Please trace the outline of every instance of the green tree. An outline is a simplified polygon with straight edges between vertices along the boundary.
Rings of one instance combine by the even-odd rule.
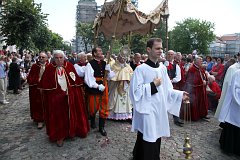
[[[67,53],[71,53],[71,46],[67,45],[69,44],[63,43],[63,50],[67,52]]]
[[[34,0],[7,0],[3,6],[3,11],[2,9],[0,23],[1,27],[0,34],[7,38],[5,40],[8,46],[9,45],[16,45],[21,48],[23,49],[24,48],[28,49],[29,48],[34,47],[33,37],[39,28],[40,26],[45,25],[45,22],[47,15],[42,13],[41,10],[41,5],[39,4],[34,3]]]
[[[210,43],[214,40],[215,36],[213,32],[214,30],[214,24],[210,22],[206,21],[201,21],[197,19],[187,18],[189,19],[186,19],[182,22],[177,22],[177,24],[173,29],[171,32],[170,36],[172,49],[184,53],[192,53],[193,50],[198,49],[201,53],[206,54],[208,53],[208,47]]]
[[[46,27],[48,26],[42,25],[44,26],[40,26],[36,33],[33,36],[33,40],[35,48],[39,49],[40,51],[44,51],[44,50],[46,51],[51,49],[53,47],[51,46],[50,46],[52,39],[52,32]]]
[[[117,39],[113,40],[115,39],[109,39],[105,38],[103,34],[100,34],[97,41],[97,46],[101,47],[101,48],[103,51],[103,53],[107,53],[105,52],[109,51],[111,43],[112,40],[112,54],[116,54],[116,56],[119,52],[122,45],[121,40]]]
[[[107,53],[105,52],[109,51],[109,47],[111,43],[111,40],[110,39],[106,39],[102,33],[100,33],[97,40],[96,39],[97,45],[97,46],[101,47],[104,53]]]
[[[60,49],[63,50],[64,48],[63,43],[63,39],[59,34],[52,32],[51,33],[51,42],[49,48],[50,46],[50,50]]]
[[[160,25],[155,29],[154,30],[152,34],[150,34],[150,37],[153,38],[161,38],[163,42],[163,48],[166,48],[166,21],[163,19],[162,18]]]
[[[134,35],[132,35],[130,45],[131,46],[131,50],[133,53],[137,53],[144,54],[146,51],[146,42],[148,38],[148,36],[144,36],[136,34]]]
[[[81,40],[85,48],[85,51],[88,51],[88,46],[91,46],[89,47],[93,46],[94,32],[93,34],[92,25],[91,23],[78,23],[76,27],[77,35],[77,36],[81,37]]]

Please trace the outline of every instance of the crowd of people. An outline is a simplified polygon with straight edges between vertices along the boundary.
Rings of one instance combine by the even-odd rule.
[[[184,110],[183,103],[189,100],[191,109],[190,114],[191,120],[196,121],[203,119],[209,121],[208,111],[216,112],[215,116],[221,122],[222,132],[220,138],[220,145],[223,150],[232,153],[239,154],[240,136],[240,83],[240,53],[231,58],[228,54],[224,54],[224,58],[220,57],[202,56],[196,53],[188,54],[184,54],[171,50],[163,52],[162,44],[162,40],[158,38],[154,38],[147,41],[146,54],[135,53],[133,56],[128,46],[123,46],[117,56],[107,54],[105,58],[103,52],[100,47],[93,48],[91,53],[86,54],[82,52],[78,54],[66,55],[63,51],[59,50],[41,52],[35,55],[26,52],[22,55],[15,53],[3,53],[0,58],[0,102],[3,104],[8,104],[6,97],[6,90],[12,90],[15,95],[28,84],[29,88],[30,112],[31,117],[37,124],[37,128],[42,129],[46,124],[46,131],[50,141],[55,142],[59,147],[63,146],[64,139],[78,136],[83,138],[87,136],[89,131],[96,128],[96,116],[99,121],[98,131],[103,136],[107,136],[107,132],[105,129],[106,119],[117,120],[132,120],[132,131],[137,131],[137,138],[133,153],[134,160],[147,159],[159,159],[161,141],[161,137],[165,137],[170,136],[168,113],[173,115],[174,124],[183,128]]]

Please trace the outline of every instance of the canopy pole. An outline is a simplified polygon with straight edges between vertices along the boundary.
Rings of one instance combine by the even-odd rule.
[[[94,31],[94,47],[97,47],[98,37],[98,29],[99,27],[97,25]]]
[[[110,58],[112,53],[113,40],[115,40],[116,36],[116,30],[118,26],[118,23],[120,15],[122,8],[123,2],[122,4],[123,0],[120,0],[120,7],[118,11],[116,24],[114,29],[114,33],[111,39],[110,45],[109,48],[109,53],[107,54],[110,54],[106,56],[108,56],[107,59],[107,64],[111,63],[110,62]],[[109,71],[105,71],[104,80],[105,82],[107,78],[107,72]],[[106,0],[105,1],[106,3]]]
[[[114,29],[114,33],[112,37],[114,40],[116,37],[116,31],[118,26],[118,22],[122,8],[123,2],[125,0],[120,0],[120,7],[118,11],[116,24]]]
[[[97,25],[95,30],[94,31],[94,47],[97,47],[98,40],[99,30],[100,27]],[[107,0],[105,0],[103,6],[104,8],[104,4],[105,4]]]
[[[168,16],[166,16],[166,53],[169,49],[168,48],[168,39],[169,41],[168,32]]]
[[[129,31],[128,38],[128,47],[131,48],[131,43],[132,33],[133,32]]]
[[[115,26],[113,35],[111,39],[110,46],[110,52],[107,60],[107,64],[109,64],[110,60],[110,57],[112,53],[113,40],[114,42],[116,38],[116,32],[118,25],[118,23],[120,15],[122,9],[123,3],[124,0],[120,0],[120,7],[118,11],[116,25]]]

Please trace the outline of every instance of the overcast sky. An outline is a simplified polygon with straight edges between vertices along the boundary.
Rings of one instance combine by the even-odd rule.
[[[175,26],[178,21],[182,21],[186,18],[196,18],[209,21],[215,23],[215,33],[219,36],[225,34],[236,33],[240,33],[240,0],[169,0],[169,9],[170,13],[169,22],[169,29],[171,29]],[[75,35],[75,27],[76,7],[78,0],[35,0],[36,3],[42,3],[42,12],[49,14],[48,19],[49,28],[54,32],[59,33],[65,40],[70,41]],[[139,10],[148,13],[156,7],[163,0],[138,0],[139,4]],[[97,4],[101,6],[104,2],[104,0],[96,0]]]

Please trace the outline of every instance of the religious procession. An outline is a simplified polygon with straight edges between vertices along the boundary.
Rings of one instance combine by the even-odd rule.
[[[161,137],[171,137],[169,117],[172,117],[175,126],[181,128],[197,121],[210,121],[209,112],[211,112],[219,122],[219,128],[222,132],[219,136],[219,149],[227,153],[240,156],[240,66],[240,52],[232,57],[226,53],[224,57],[203,56],[196,49],[191,53],[183,53],[162,47],[165,42],[159,37],[149,38],[146,42],[146,48],[140,53],[133,53],[128,44],[122,46],[118,54],[112,54],[112,46],[109,46],[109,52],[103,53],[102,47],[97,45],[98,34],[102,33],[112,41],[130,33],[149,34],[160,22],[160,18],[169,16],[167,1],[165,0],[149,15],[142,14],[132,6],[130,1],[116,1],[106,2],[100,13],[96,17],[93,28],[95,32],[95,44],[90,53],[83,52],[68,54],[64,51],[59,49],[51,51],[41,51],[36,54],[25,52],[22,56],[17,52],[1,51],[0,66],[0,84],[1,88],[0,101],[2,105],[10,105],[5,95],[12,90],[13,94],[18,95],[24,90],[29,89],[29,98],[30,116],[37,129],[41,130],[46,127],[46,136],[49,140],[49,144],[53,143],[62,148],[74,137],[86,138],[92,132],[97,131],[100,136],[108,137],[108,131],[106,127],[108,121],[118,122],[127,121],[131,126],[131,131],[136,133],[136,142],[131,152],[133,160],[160,160]],[[191,155],[194,150],[191,145],[189,136],[186,136],[183,151],[187,159],[191,159]]]

